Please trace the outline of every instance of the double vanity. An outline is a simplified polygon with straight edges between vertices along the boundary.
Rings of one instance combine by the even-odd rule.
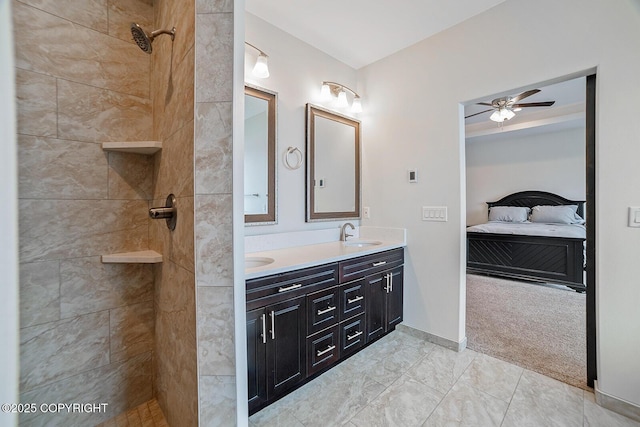
[[[404,249],[406,240],[403,229],[392,229],[373,238],[328,242],[246,254],[246,288],[249,410],[251,414],[315,377],[392,330],[402,321]],[[362,227],[361,237],[366,233],[366,227]]]

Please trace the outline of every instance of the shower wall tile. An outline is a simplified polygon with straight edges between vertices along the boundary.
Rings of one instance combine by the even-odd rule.
[[[200,375],[235,375],[234,323],[228,320],[234,319],[233,287],[197,287],[197,304],[198,338],[199,345],[198,352],[198,363]]]
[[[148,249],[148,203],[144,201],[110,200],[29,200],[19,200],[20,248],[20,258],[22,262],[80,257]]]
[[[197,286],[214,286],[233,287],[233,274],[232,195],[196,195],[195,208],[196,264]]]
[[[197,32],[196,37],[196,55],[197,59],[196,72],[196,102],[209,102],[232,101],[233,77],[233,13],[217,13],[215,14],[197,14],[196,19]]]
[[[105,33],[107,32],[107,23],[108,19],[107,8],[107,0],[90,0],[78,2],[77,0],[19,0],[20,2],[49,13],[98,31]]]
[[[173,193],[177,198],[186,197],[190,197],[194,195],[193,173],[194,139],[193,119],[187,123],[176,133],[163,141],[163,147],[162,151],[155,155],[155,172],[156,178],[154,190],[154,199],[165,199],[168,194]]]
[[[165,221],[152,221],[152,225],[150,228],[150,237],[151,247],[158,252],[163,254],[164,259],[168,259],[188,271],[194,273],[194,201],[193,197],[176,198],[176,203],[178,207],[178,214],[176,228],[172,231],[167,228]],[[165,203],[165,198],[153,200],[153,206],[163,206]]]
[[[152,134],[152,116],[150,100],[64,80],[58,80],[58,138],[96,142],[149,140]]]
[[[83,427],[100,423],[144,402],[148,401],[153,397],[152,382],[152,360],[151,353],[145,353],[123,362],[114,363],[82,373],[34,390],[20,393],[20,401],[26,403],[34,402],[38,404],[56,402],[82,402],[109,403],[104,413],[74,413],[70,414],[62,413],[52,414],[39,412],[32,414],[22,414],[19,419],[21,425],[33,427],[55,426],[76,427]]]
[[[165,119],[159,123],[162,127],[161,131],[165,138],[173,136],[180,128],[189,123],[193,125],[194,113],[194,87],[193,83],[194,69],[194,49],[192,48],[187,53],[183,60],[176,66],[175,65],[166,86],[173,90],[168,90],[164,99],[164,104],[161,106]]]
[[[19,198],[76,199],[105,199],[107,195],[106,179],[108,170],[107,155],[98,144],[24,135],[18,135]]]
[[[99,367],[109,363],[109,311],[103,311],[69,319],[21,329],[20,338],[20,390],[27,391],[73,375],[78,372]]]
[[[173,64],[180,63],[190,49],[194,46],[195,20],[195,0],[184,1],[166,0],[156,0],[154,4],[156,12],[156,26],[159,28],[167,28],[176,27],[176,34],[175,39],[172,44],[168,37],[159,44],[158,49],[163,55],[173,59]],[[190,81],[193,85],[193,74]],[[158,38],[158,43],[162,40]]]
[[[20,134],[57,137],[57,100],[56,96],[57,90],[56,83],[56,79],[53,77],[20,69],[18,68],[16,72],[17,119],[17,132]]]
[[[153,24],[154,20],[153,0],[108,0],[108,12],[109,16],[108,31],[110,35],[134,44],[130,30],[130,26],[132,22],[138,23],[145,31],[150,32],[156,29]]]
[[[60,317],[66,318],[82,314],[153,300],[153,273],[152,266],[143,264],[102,264],[99,257],[87,257],[60,261]]]
[[[236,381],[235,376],[200,376],[200,391],[201,427],[231,426],[236,424]]]
[[[108,199],[143,199],[148,200],[152,197],[153,183],[154,161],[152,156],[138,154],[114,152],[108,152]]]
[[[154,332],[155,326],[153,300],[110,310],[110,359],[112,362],[129,359],[133,356],[153,350]]]
[[[20,264],[20,323],[21,327],[25,327],[52,321],[56,321],[60,319],[60,288],[59,265],[59,261],[49,261],[45,262]]]
[[[14,32],[16,49],[16,67],[119,92],[149,98],[149,82],[150,58],[139,49],[136,45],[90,29],[15,1],[13,7],[14,26],[22,30]],[[86,3],[67,0],[74,5],[66,9],[76,8],[76,3]],[[56,6],[57,14],[64,8]]]
[[[233,8],[234,4],[233,0],[196,0],[196,9],[197,13],[218,13],[225,12],[229,13],[233,12]]]
[[[232,166],[233,161],[232,140],[232,132],[233,122],[231,102],[222,102],[218,103],[198,103],[196,107],[196,129],[195,186],[197,194],[232,193]]]

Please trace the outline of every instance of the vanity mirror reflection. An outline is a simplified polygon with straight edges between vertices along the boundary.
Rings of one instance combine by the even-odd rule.
[[[306,171],[307,175],[306,186],[306,218],[307,222],[336,219],[360,219],[360,122],[352,118],[333,112],[312,104],[307,104],[306,115],[307,163]]]
[[[245,118],[244,123],[245,133],[244,174],[244,205],[245,223],[249,225],[268,224],[273,224],[277,223],[276,188],[276,119],[277,93],[251,85],[245,85]]]

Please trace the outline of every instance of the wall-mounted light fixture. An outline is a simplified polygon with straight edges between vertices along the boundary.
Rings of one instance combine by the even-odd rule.
[[[349,106],[346,92],[350,92],[353,96],[353,101],[351,107],[351,112],[356,113],[362,112],[361,98],[355,91],[341,84],[328,81],[322,81],[321,98],[323,101],[327,101],[331,100],[333,95],[337,97],[337,102],[336,106],[340,108],[345,108]]]
[[[256,63],[252,71],[253,75],[258,78],[268,78],[269,76],[268,62],[267,60],[268,56],[265,52],[253,45],[247,42],[244,43],[251,47],[259,52],[259,54],[257,58]]]

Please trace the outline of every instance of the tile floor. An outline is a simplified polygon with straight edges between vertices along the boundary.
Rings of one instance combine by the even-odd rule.
[[[153,399],[142,404],[105,422],[95,427],[169,427],[165,419],[161,409],[157,401]]]
[[[637,422],[597,406],[593,393],[576,388],[542,375],[468,349],[462,352],[455,352],[420,339],[401,331],[395,331],[334,368],[268,407],[250,417],[250,426],[257,427],[291,426],[295,427],[368,426],[397,426],[401,427],[422,426],[534,427],[557,426],[588,426],[593,427],[640,426]]]

